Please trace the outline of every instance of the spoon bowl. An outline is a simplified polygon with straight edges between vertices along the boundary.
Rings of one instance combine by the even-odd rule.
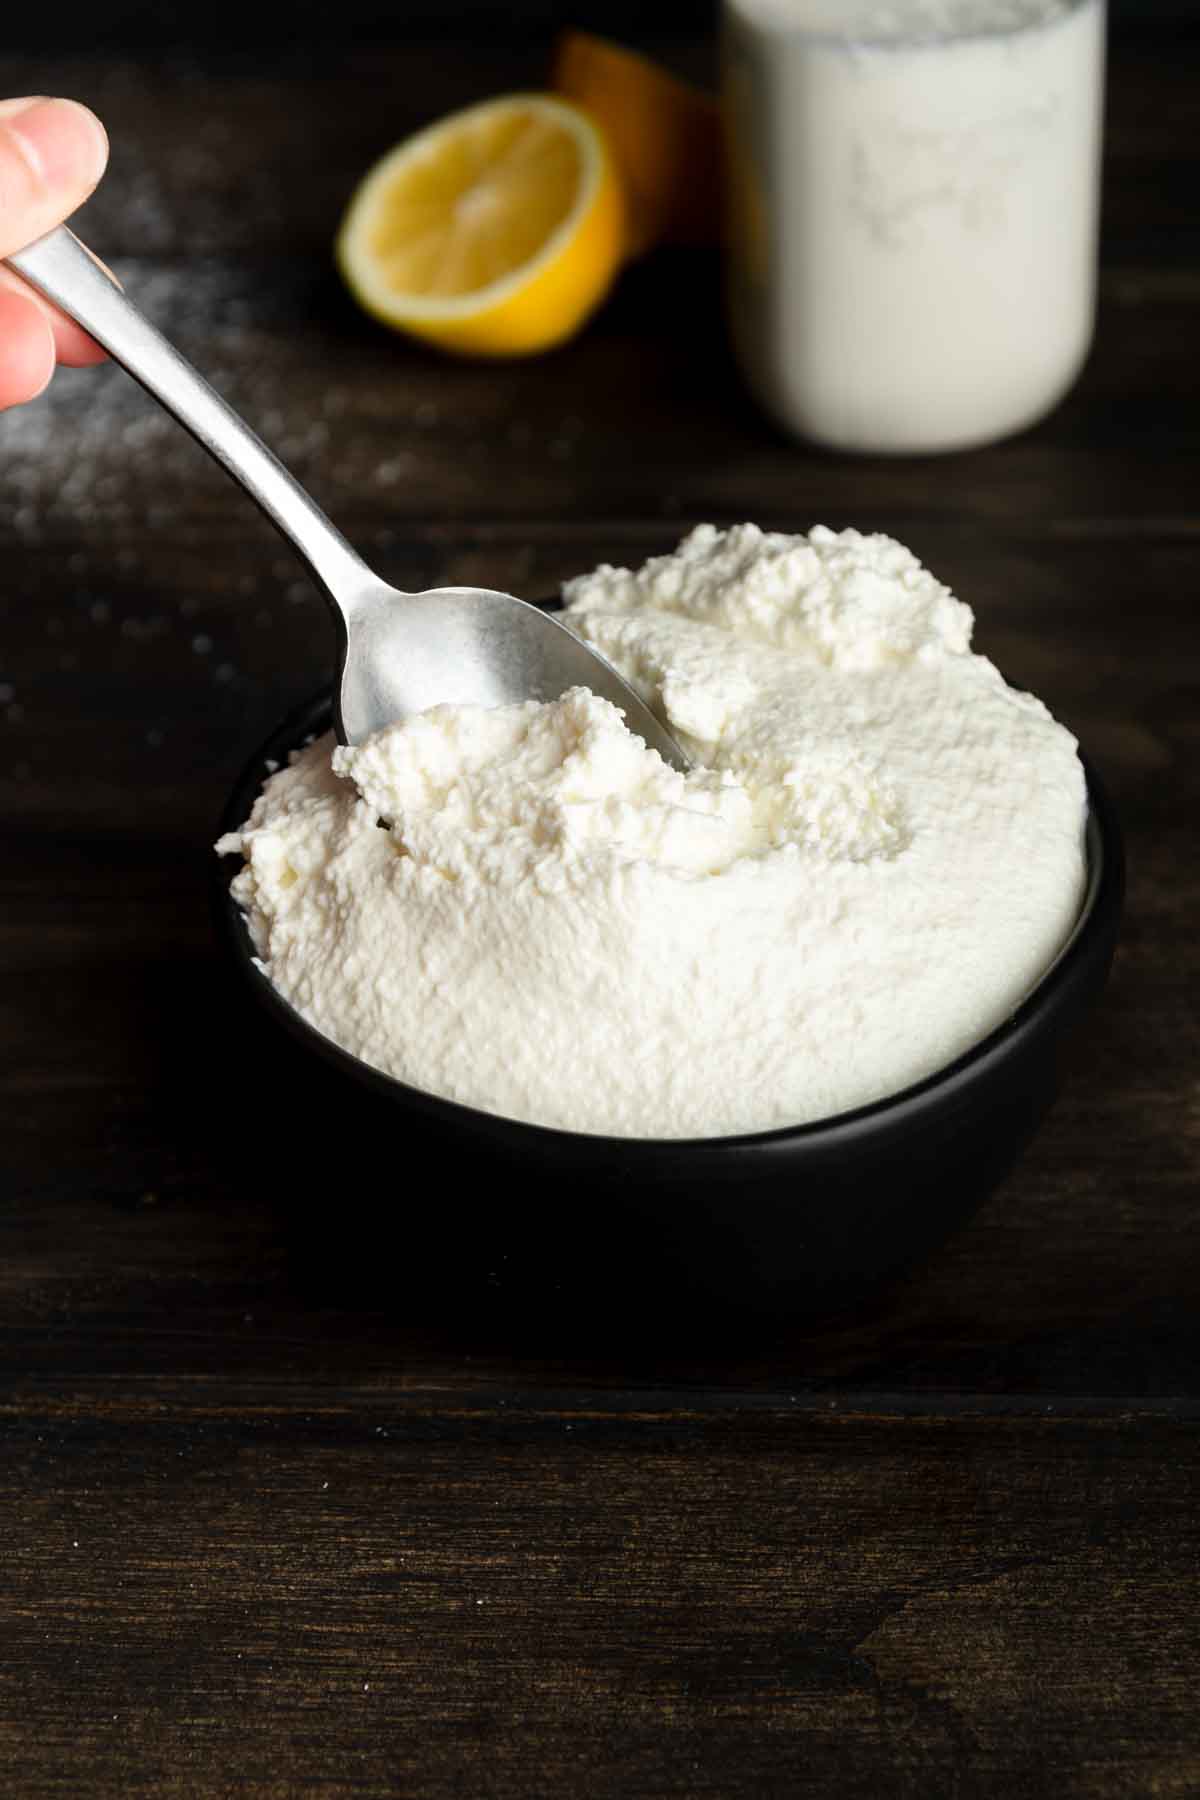
[[[146,320],[99,263],[66,227],[59,227],[7,259],[10,266],[79,324],[196,438],[251,496],[302,558],[332,608],[338,635],[335,728],[348,744],[443,702],[494,707],[529,700],[551,701],[573,687],[586,687],[619,707],[629,728],[673,766],[686,770],[689,761],[668,730],[604,658],[554,618],[508,594],[481,588],[449,587],[408,594],[389,586],[373,573],[273,454],[168,341]]]
[[[688,765],[671,735],[610,664],[559,621],[526,602],[500,591],[448,586],[409,595],[375,580],[342,608],[348,619],[335,707],[335,728],[341,741],[355,744],[391,721],[409,717],[439,702],[496,707],[526,700],[552,700],[573,687],[586,687],[620,708],[630,729],[677,768]]]

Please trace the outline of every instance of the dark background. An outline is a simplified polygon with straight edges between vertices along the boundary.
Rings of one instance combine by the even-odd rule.
[[[286,8],[271,0],[210,0],[203,8],[143,0],[115,0],[101,8],[71,0],[52,9],[10,8],[4,22],[3,39],[10,45],[70,49],[132,48],[142,44],[294,45],[304,38],[327,45],[418,36],[444,40],[450,32],[469,31],[477,41],[511,40],[552,33],[565,24],[621,34],[631,43],[655,44],[670,33],[699,42],[714,31],[719,10],[714,0],[580,0],[567,6],[556,0],[386,0],[345,0],[333,7],[328,0],[297,0]],[[1196,0],[1109,0],[1112,27],[1120,37],[1150,33],[1166,43],[1196,22]]]

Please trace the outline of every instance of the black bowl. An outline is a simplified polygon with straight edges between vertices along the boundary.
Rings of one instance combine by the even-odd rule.
[[[1012,1165],[1056,1097],[1064,1043],[1107,979],[1118,928],[1124,881],[1122,838],[1109,797],[1085,759],[1090,801],[1087,890],[1075,931],[1050,970],[1009,1019],[947,1068],[891,1097],[817,1123],[719,1138],[653,1141],[574,1133],[500,1117],[406,1086],[349,1055],[304,1021],[257,966],[243,916],[227,891],[237,858],[217,861],[216,915],[221,936],[261,1004],[302,1046],[303,1055],[288,1057],[280,1033],[272,1033],[274,1080],[305,1124],[298,1152],[280,1183],[286,1208],[320,1221],[325,1244],[340,1227],[408,1293],[464,1284],[466,1268],[527,1297],[553,1294],[570,1310],[597,1306],[622,1321],[639,1302],[662,1312],[740,1308],[792,1316],[844,1311],[910,1270],[971,1216]],[[267,772],[332,723],[329,695],[320,695],[289,716],[249,761],[224,810],[222,832],[244,822]]]

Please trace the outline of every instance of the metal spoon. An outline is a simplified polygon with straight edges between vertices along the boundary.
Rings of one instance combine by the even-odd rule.
[[[339,637],[334,721],[341,741],[354,744],[382,727],[443,702],[496,706],[531,699],[552,700],[573,686],[585,686],[620,707],[630,728],[673,765],[686,770],[689,762],[668,731],[604,658],[548,614],[504,592],[449,586],[412,594],[390,587],[371,571],[269,450],[166,339],[148,322],[67,227],[59,227],[7,260],[10,266],[84,328],[228,470],[296,549],[330,604]]]

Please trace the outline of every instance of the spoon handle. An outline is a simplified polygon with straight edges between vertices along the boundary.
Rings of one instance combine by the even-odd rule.
[[[71,232],[62,225],[6,259],[9,265],[79,324],[158,401],[242,485],[276,527],[292,543],[342,618],[357,589],[372,578],[359,557],[274,455],[162,334],[146,319]]]

